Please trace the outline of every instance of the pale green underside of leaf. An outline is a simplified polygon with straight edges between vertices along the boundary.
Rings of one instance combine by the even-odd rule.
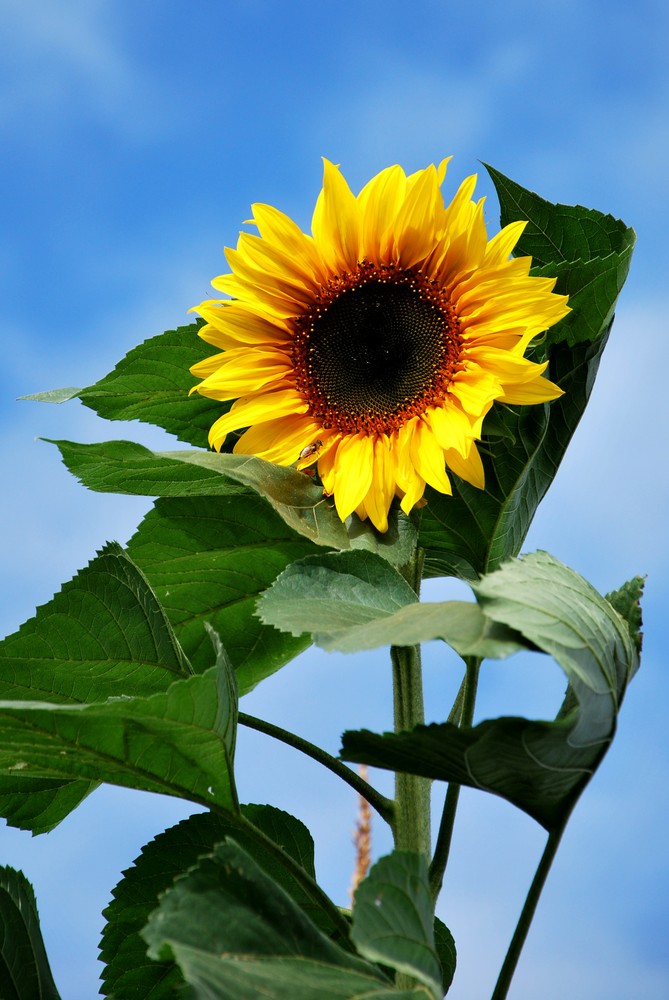
[[[527,646],[520,636],[486,616],[478,604],[457,601],[418,603],[415,594],[398,571],[371,553],[354,552],[311,556],[290,565],[258,600],[258,613],[262,620],[278,628],[295,633],[307,628],[321,647],[329,651],[351,652],[391,645],[410,645],[434,639],[443,639],[461,655],[505,657]]]
[[[60,1000],[52,975],[42,938],[34,893],[31,885],[22,873],[9,867],[1,867],[0,872],[0,997],[4,1000]]]
[[[565,671],[569,684],[566,700],[555,722],[531,722],[525,719],[503,718],[482,723],[470,729],[461,729],[446,723],[417,728],[409,733],[375,735],[367,732],[343,734],[342,758],[476,787],[504,796],[551,830],[566,816],[602,758],[614,734],[619,709],[627,686],[638,666],[638,648],[634,632],[641,581],[628,585],[616,604],[629,610],[627,621],[581,577],[544,552],[509,561],[474,587],[484,615],[522,637],[528,645],[550,654]]]

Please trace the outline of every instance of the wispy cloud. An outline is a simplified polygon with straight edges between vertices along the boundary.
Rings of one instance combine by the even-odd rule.
[[[148,74],[128,57],[123,37],[123,24],[118,7],[110,0],[63,0],[55,5],[39,0],[22,0],[22,3],[4,4],[0,17],[0,57],[3,67],[3,83],[0,92],[0,126],[11,129],[14,135],[30,130],[36,143],[48,138],[61,124],[82,114],[93,116],[97,124],[140,135],[146,129],[128,109],[150,96],[153,89]]]

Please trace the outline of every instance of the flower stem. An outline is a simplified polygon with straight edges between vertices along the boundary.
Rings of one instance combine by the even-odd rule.
[[[317,746],[289,731],[253,716],[240,712],[238,718],[239,723],[257,731],[261,732],[289,745],[320,763],[341,778],[362,796],[388,824],[392,825],[394,817],[394,803],[380,793],[357,773],[342,762]]]
[[[396,771],[395,780],[395,808],[394,839],[396,848],[422,853],[429,859],[431,846],[430,829],[430,779]],[[424,721],[421,663],[419,647],[391,647],[391,656],[393,672],[394,714],[394,732],[408,731]]]
[[[429,882],[432,899],[435,904],[441,890],[445,871],[449,855],[460,792],[460,785],[450,782],[446,793],[441,820],[429,873]],[[466,667],[465,677],[454,702],[448,721],[460,726],[472,726],[481,660],[475,657],[466,657],[465,661]]]
[[[429,862],[431,848],[430,823],[430,798],[431,780],[419,776],[395,772],[395,815],[393,828],[395,848],[423,853]],[[420,645],[410,646],[391,646],[393,688],[394,732],[409,731],[419,724],[424,723],[424,707]],[[423,549],[416,548],[411,558],[399,571],[419,597],[424,556]]]
[[[557,829],[550,832],[545,848],[536,871],[500,972],[491,1000],[505,1000],[541,894],[554,859],[567,821],[568,816]]]

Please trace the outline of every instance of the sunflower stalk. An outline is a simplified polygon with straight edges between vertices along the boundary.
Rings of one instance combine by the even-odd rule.
[[[395,813],[394,832],[395,848],[423,853],[429,861],[431,849],[430,818],[431,780],[396,771],[395,782]],[[391,652],[393,682],[394,732],[408,731],[425,722],[420,645],[403,647],[393,646]],[[424,557],[423,551],[417,547],[412,557],[400,572],[419,597]]]

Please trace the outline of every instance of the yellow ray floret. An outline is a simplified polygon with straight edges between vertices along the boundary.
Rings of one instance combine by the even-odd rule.
[[[211,283],[230,298],[203,301],[195,310],[206,320],[199,335],[222,351],[190,369],[201,381],[194,390],[214,399],[235,402],[210,428],[210,445],[220,450],[228,434],[245,428],[233,450],[299,468],[316,465],[325,493],[332,496],[342,521],[354,512],[386,532],[390,506],[397,495],[406,514],[422,500],[426,484],[443,493],[451,494],[449,472],[484,489],[484,472],[477,446],[486,414],[496,401],[525,406],[558,398],[562,391],[544,376],[545,367],[524,357],[531,340],[568,314],[567,296],[554,293],[555,279],[530,276],[531,257],[510,258],[526,223],[512,222],[489,240],[483,216],[483,200],[473,201],[476,176],[465,178],[448,206],[441,193],[448,159],[407,176],[399,165],[383,169],[354,196],[338,167],[325,160],[323,186],[314,209],[311,236],[275,207],[259,204],[252,206],[257,234],[241,233],[236,248],[225,252],[231,270]]]

